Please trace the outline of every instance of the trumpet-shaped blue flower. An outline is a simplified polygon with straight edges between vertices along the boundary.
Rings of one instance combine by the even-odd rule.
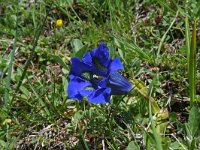
[[[132,87],[131,83],[124,78],[121,74],[116,71],[120,70],[124,69],[122,64],[119,58],[111,59],[109,57],[109,51],[107,47],[102,43],[101,43],[98,48],[94,49],[90,52],[86,52],[82,59],[78,58],[72,58],[71,60],[72,64],[71,69],[69,75],[69,79],[70,79],[68,87],[68,98],[72,99],[81,100],[86,96],[88,97],[88,101],[92,103],[109,103],[110,101],[110,96],[113,95],[120,95],[124,94],[128,92],[132,89]]]

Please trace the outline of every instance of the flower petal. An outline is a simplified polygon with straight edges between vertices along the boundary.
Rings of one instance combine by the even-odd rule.
[[[91,87],[93,85],[90,82],[79,77],[72,75],[69,76],[70,80],[70,81],[68,85],[68,98],[72,99],[81,100],[83,99],[83,96],[87,96],[92,93],[90,92],[92,91],[87,90],[89,91],[85,90],[87,87]]]
[[[84,63],[89,65],[92,66],[92,57],[90,53],[88,52],[86,52],[83,57],[82,60]]]
[[[104,78],[98,82],[98,87],[103,88],[107,88],[107,84],[108,80],[107,78]]]
[[[95,90],[90,90],[92,89],[88,90],[81,90],[80,93],[82,96],[87,96],[91,94],[93,94],[91,93]]]
[[[100,103],[110,103],[110,95],[111,89],[109,88],[101,88],[99,89],[98,89],[92,93],[92,94],[88,96],[88,102],[93,103],[99,104]]]
[[[98,76],[101,76],[106,77],[107,76],[109,72],[108,73],[109,70],[108,69],[103,67],[104,68],[99,68],[95,66],[92,67],[92,72]]]
[[[124,70],[124,68],[119,58],[114,58],[116,59],[112,60],[109,66],[109,72],[111,72],[119,70]]]
[[[108,87],[112,88],[111,89],[111,94],[116,95],[122,95],[128,92],[132,89],[132,84],[127,80],[119,73],[116,71],[114,72],[112,72],[109,76],[108,81],[109,79],[108,83]]]
[[[82,62],[83,61],[78,58],[72,58],[71,60],[72,64],[71,69],[69,74],[72,74],[76,76],[81,76],[82,73],[85,72],[91,71],[91,67],[88,65]]]
[[[95,49],[91,51],[91,55],[93,59],[96,59],[99,63],[105,67],[107,67],[109,63],[110,59],[109,58],[109,50],[107,46],[103,43],[101,43],[98,48]]]

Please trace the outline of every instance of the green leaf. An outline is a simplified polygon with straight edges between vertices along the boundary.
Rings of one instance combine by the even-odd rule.
[[[140,150],[139,146],[135,141],[131,141],[127,147],[126,150]]]
[[[193,137],[194,136],[197,135],[195,134],[200,135],[200,108],[196,105],[194,105],[191,110],[189,115],[188,126]]]
[[[72,42],[72,46],[74,49],[75,53],[77,53],[83,46],[82,41],[78,39],[73,39]]]
[[[82,58],[85,53],[87,50],[88,46],[87,45],[83,45],[82,41],[78,39],[73,39],[71,43],[71,44],[73,48],[74,53],[73,56],[76,57]]]
[[[2,140],[0,140],[0,146],[1,148],[5,148],[6,146],[6,142]]]
[[[60,57],[61,56],[55,55],[50,54],[51,59],[52,59],[62,66],[64,68],[68,70],[68,68],[66,64]]]
[[[83,116],[83,112],[84,111],[80,110],[78,111],[74,114],[73,121],[75,128],[76,129],[79,122],[83,117],[84,115]]]
[[[174,142],[170,144],[170,148],[174,150],[186,149],[186,147],[187,146],[183,145],[184,144],[177,141]],[[180,146],[180,144],[181,144],[181,145]]]
[[[115,58],[115,51],[116,51],[114,47],[109,43],[108,42],[107,46],[109,50],[110,58],[113,59]]]
[[[77,57],[82,58],[85,53],[87,50],[87,45],[85,45],[80,49],[78,49],[80,50],[76,52],[74,56]]]
[[[25,96],[27,99],[29,96],[29,91],[25,86],[21,86],[20,89],[20,90]]]
[[[134,92],[139,94],[143,97],[146,97],[144,98],[151,101],[151,102],[153,114],[158,113],[160,110],[159,106],[157,102],[153,97],[149,97],[148,93],[148,89],[143,82],[134,78],[133,77],[130,81],[134,86],[135,84],[134,91]]]

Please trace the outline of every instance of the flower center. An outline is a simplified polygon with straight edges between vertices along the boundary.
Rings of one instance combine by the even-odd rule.
[[[98,84],[100,80],[102,80],[103,77],[101,76],[99,76],[91,72],[85,72],[81,74],[81,77],[86,80],[92,83],[92,87],[87,87],[86,90],[91,90],[91,88],[96,89],[98,88]]]
[[[89,72],[83,72],[81,75],[82,78],[89,81],[91,80],[91,73]]]
[[[106,76],[108,71],[108,68],[102,65],[98,59],[94,59],[93,57],[94,69],[94,73],[100,76]]]

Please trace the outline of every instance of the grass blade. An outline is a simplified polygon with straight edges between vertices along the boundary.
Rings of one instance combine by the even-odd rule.
[[[179,13],[178,10],[176,14],[176,15],[169,27],[163,36],[161,40],[158,48],[157,55],[156,54],[157,60],[160,56],[160,52],[164,42],[168,33],[174,24]]]
[[[18,19],[19,7],[18,3],[19,3],[17,0],[16,8],[17,6],[16,19],[15,34],[13,46],[13,48],[10,54],[10,60],[8,68],[8,75],[6,79],[6,83],[5,86],[6,88],[4,98],[4,104],[7,106],[8,105],[10,100],[9,99],[9,93],[11,81],[12,70],[13,66],[15,52],[17,43],[18,31]]]
[[[48,116],[50,116],[50,113],[46,105],[46,103],[45,103],[37,92],[35,88],[29,83],[29,86],[33,93],[35,95],[39,102],[42,107],[42,109],[43,107],[45,111]]]
[[[127,39],[119,37],[115,37],[114,40],[115,44],[119,47],[118,48],[124,49],[124,48],[137,54],[140,59],[149,60],[150,60],[150,58],[149,54],[148,52],[147,54],[148,50],[143,49],[136,45],[136,43],[134,43],[131,41]]]
[[[34,39],[33,46],[31,50],[30,56],[28,58],[24,66],[24,69],[21,77],[17,85],[15,92],[16,93],[18,92],[23,81],[25,77],[28,67],[31,62],[31,61],[33,58],[35,53],[35,49],[37,45],[39,38],[41,34],[46,21],[48,16],[48,14],[47,14],[44,20],[42,25],[40,26],[39,27],[37,31]],[[15,95],[14,95],[10,103],[12,103],[15,97]]]

